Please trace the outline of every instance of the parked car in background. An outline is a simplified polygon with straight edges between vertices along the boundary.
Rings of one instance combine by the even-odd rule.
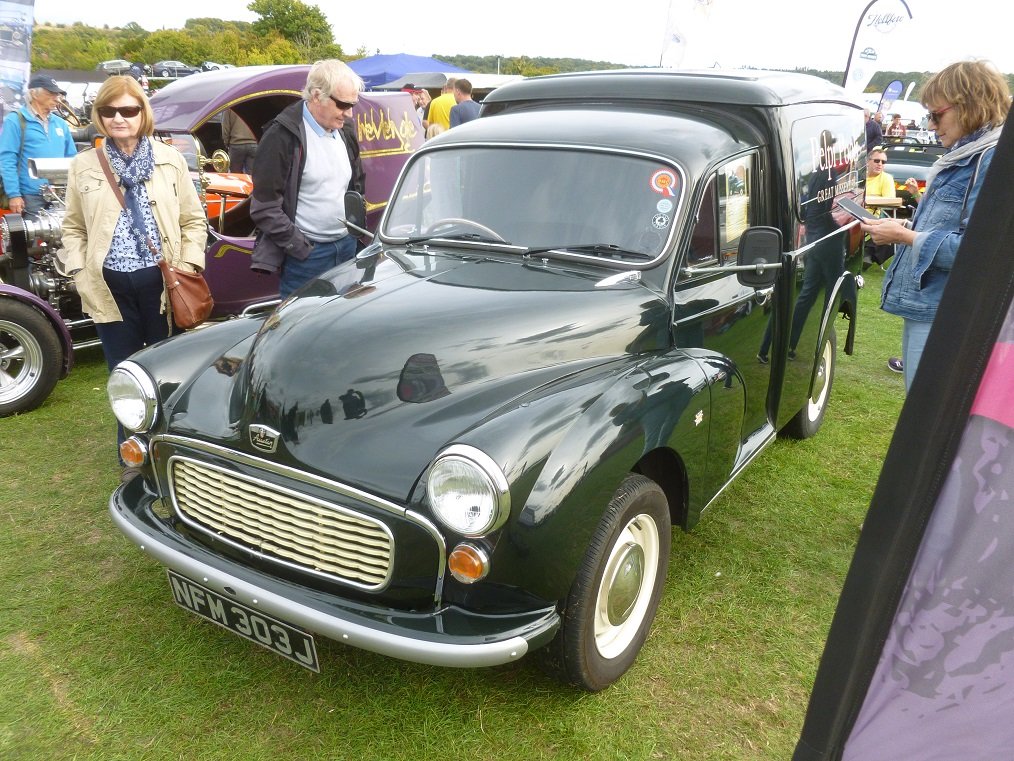
[[[134,63],[128,60],[122,59],[110,59],[112,60],[103,61],[96,65],[96,70],[102,72],[107,75],[115,75],[128,73]]]
[[[157,77],[168,78],[174,78],[186,76],[199,72],[199,69],[191,66],[180,61],[170,60],[156,62],[152,67],[153,75]]]
[[[894,177],[897,195],[903,199],[902,209],[898,213],[899,218],[910,216],[915,204],[905,185],[909,177],[916,179],[921,192],[925,192],[926,182],[930,169],[935,162],[946,151],[941,145],[924,143],[913,136],[903,138],[885,138],[884,149],[887,155],[887,162],[885,169]]]
[[[209,61],[203,61],[200,67],[200,70],[205,71],[221,70],[227,68],[233,68],[233,64],[226,64]]]

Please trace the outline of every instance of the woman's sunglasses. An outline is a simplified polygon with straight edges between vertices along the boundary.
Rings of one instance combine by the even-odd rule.
[[[97,108],[98,115],[104,118],[114,118],[118,113],[125,118],[133,118],[138,116],[142,110],[142,106],[124,106],[120,107],[106,106],[102,106]]]

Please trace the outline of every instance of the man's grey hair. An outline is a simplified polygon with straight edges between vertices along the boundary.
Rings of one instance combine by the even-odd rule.
[[[314,99],[321,101],[327,100],[338,86],[348,86],[358,91],[363,91],[365,87],[363,80],[345,63],[336,59],[327,59],[315,62],[310,69],[302,95],[304,101],[310,101]]]
[[[34,88],[27,90],[26,98],[29,103],[35,102],[39,98],[40,94],[44,92],[49,92],[44,88]]]

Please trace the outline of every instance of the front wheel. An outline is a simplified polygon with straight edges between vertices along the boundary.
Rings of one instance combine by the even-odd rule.
[[[640,475],[630,475],[624,481],[611,500],[595,532],[561,614],[561,627],[555,638],[541,653],[542,664],[553,676],[590,691],[599,691],[613,683],[630,668],[645,640],[658,607],[667,572],[671,542],[671,527],[668,503],[664,494],[656,483]]]
[[[785,436],[796,439],[806,439],[816,434],[821,427],[828,405],[833,383],[836,365],[836,332],[832,327],[826,336],[814,369],[810,393],[805,405],[789,422],[782,431]]]
[[[59,379],[63,362],[63,351],[59,337],[47,318],[32,306],[13,299],[0,297],[0,418],[35,409],[49,396]]]

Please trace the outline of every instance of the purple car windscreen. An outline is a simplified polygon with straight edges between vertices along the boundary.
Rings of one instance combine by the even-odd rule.
[[[844,761],[957,761],[1014,759],[1014,308],[1012,304],[983,376],[965,431],[924,537],[873,678],[842,756]]]

